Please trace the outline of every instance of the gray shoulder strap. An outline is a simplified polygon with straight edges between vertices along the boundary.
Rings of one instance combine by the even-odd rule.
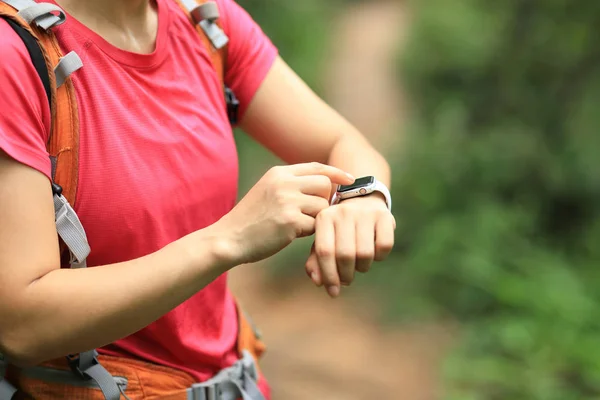
[[[28,24],[35,23],[44,30],[60,25],[66,20],[66,16],[62,9],[54,4],[42,2],[43,3],[37,3],[33,0],[1,0],[17,10],[19,16],[25,20]]]
[[[220,15],[216,2],[212,1],[208,1],[200,5],[194,0],[182,0],[182,2],[192,17],[195,23],[199,24],[211,42],[214,48],[218,50],[224,47],[228,43],[229,39],[220,27],[216,23]]]
[[[54,194],[55,220],[58,234],[69,249],[71,256],[71,268],[86,268],[86,259],[91,250],[83,227],[76,213],[66,199],[62,194]]]
[[[60,58],[60,59],[54,70],[56,80],[56,84],[57,88],[63,85],[67,78],[73,73],[83,67],[83,64],[79,56],[73,51]]]
[[[203,20],[208,20],[209,22],[213,22],[217,20],[220,16],[218,6],[214,1],[210,1],[200,5],[195,8],[190,12],[195,22],[198,23]]]

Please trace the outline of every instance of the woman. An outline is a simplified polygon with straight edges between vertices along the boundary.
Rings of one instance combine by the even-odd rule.
[[[54,2],[68,13],[68,20],[55,31],[63,52],[76,49],[86,67],[72,76],[79,104],[80,136],[77,212],[85,228],[92,249],[86,269],[61,269],[50,183],[51,167],[45,145],[50,131],[50,111],[43,88],[22,41],[6,23],[0,19],[0,110],[0,292],[0,350],[14,365],[25,366],[95,348],[112,361],[157,365],[175,381],[203,382],[236,362],[237,317],[234,302],[227,288],[227,271],[238,265],[258,261],[275,254],[298,237],[315,235],[315,243],[306,263],[307,274],[332,297],[338,297],[341,285],[351,285],[355,271],[367,272],[373,260],[383,260],[392,248],[395,223],[383,196],[376,194],[351,198],[330,207],[332,187],[351,184],[355,177],[372,176],[389,187],[389,165],[349,123],[317,97],[278,56],[276,49],[250,17],[232,0],[217,0],[222,27],[229,40],[225,80],[240,100],[240,128],[290,165],[270,169],[237,205],[237,158],[232,133],[222,106],[222,91],[206,51],[184,13],[173,0],[59,0]],[[124,392],[131,398],[151,398],[143,392],[153,378],[139,378],[139,392],[130,387]],[[259,380],[260,391],[268,398],[269,390],[265,378]]]

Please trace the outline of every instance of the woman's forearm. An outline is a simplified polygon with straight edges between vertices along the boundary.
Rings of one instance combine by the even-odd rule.
[[[85,269],[62,269],[54,270],[30,284],[19,299],[15,299],[14,312],[8,314],[2,322],[3,350],[14,363],[23,365],[34,364],[63,355],[81,352],[105,345],[135,332],[151,323],[196,293],[234,265],[222,240],[210,227],[189,235],[152,254],[131,261]]]
[[[349,172],[356,177],[367,176],[373,176],[390,188],[391,178],[390,166],[383,156],[379,153],[358,133],[354,127],[348,123],[343,129],[350,133],[342,135],[333,147],[329,155],[328,164]]]

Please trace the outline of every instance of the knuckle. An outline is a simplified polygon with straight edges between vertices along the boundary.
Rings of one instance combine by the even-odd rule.
[[[338,285],[339,283],[339,277],[334,273],[336,272],[325,272],[324,270],[322,277],[323,282],[326,286],[333,285]]]
[[[394,239],[392,236],[390,239],[386,240],[382,240],[377,244],[377,248],[378,246],[380,250],[392,250],[394,247]]]
[[[333,218],[332,212],[330,210],[332,209],[327,206],[325,206],[317,216],[316,219],[318,224],[328,223],[332,222]]]
[[[295,224],[296,216],[295,210],[293,208],[289,207],[284,207],[286,208],[283,208],[279,215],[279,221],[281,225],[285,225],[286,226]]]
[[[356,253],[356,257],[357,261],[370,261],[373,259],[374,255],[374,251],[372,250],[359,249]]]
[[[379,219],[389,219],[390,222],[393,221],[393,217],[392,215],[387,208],[385,209],[380,209],[376,210],[376,212],[375,216]]]
[[[323,175],[320,175],[316,177],[316,184],[317,184],[319,188],[330,190],[331,188],[331,181],[328,177]]]
[[[274,166],[270,168],[265,175],[272,176],[270,177],[275,177],[281,175],[283,167],[281,166]]]
[[[319,171],[323,169],[323,164],[320,163],[315,161],[313,161],[309,163],[309,166],[313,169]]]
[[[353,252],[346,250],[342,249],[337,251],[336,255],[336,259],[340,262],[345,263],[349,263],[354,261],[355,259],[355,255]]]
[[[288,194],[286,191],[281,188],[276,188],[274,191],[274,197],[277,203],[278,204],[282,205],[286,205],[289,203]]]
[[[319,258],[330,258],[334,256],[334,252],[332,248],[325,246],[316,245],[315,248],[315,252]]]
[[[319,211],[322,211],[328,208],[329,208],[330,205],[328,200],[322,198],[318,200],[318,202],[317,206]]]
[[[383,253],[388,253],[392,251],[394,244],[393,240],[391,241],[382,241],[378,243],[377,244],[377,248],[378,252]]]
[[[312,223],[307,223],[303,226],[298,226],[296,227],[296,231],[297,237],[301,237],[308,236],[314,234],[315,230],[315,229],[314,219]]]

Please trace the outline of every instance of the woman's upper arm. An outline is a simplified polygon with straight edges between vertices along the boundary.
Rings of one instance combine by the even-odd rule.
[[[306,84],[282,59],[278,57],[253,99],[241,123],[241,127],[250,135],[286,162],[291,163],[299,163],[311,161],[326,163],[333,147],[343,134],[359,134],[350,124],[319,97]]]
[[[0,151],[0,318],[15,305],[17,291],[51,270],[60,266],[58,251],[58,241],[54,225],[54,211],[49,176],[51,167],[45,144],[48,138],[50,119],[48,103],[43,86],[34,68],[24,45],[7,23],[0,19],[0,77]]]
[[[227,66],[225,82],[234,92],[240,101],[240,127],[266,147],[288,163],[296,163],[310,161],[326,162],[331,149],[342,133],[355,132],[350,124],[324,102],[296,75],[278,55],[277,49],[249,14],[233,0],[218,0],[222,13],[223,28],[230,39],[228,47]]]
[[[60,266],[58,240],[54,220],[54,210],[51,187],[48,178],[39,172],[27,166],[16,161],[0,151],[0,222],[0,290],[0,307],[11,302],[11,293],[14,294],[14,289],[24,288],[35,280]]]

